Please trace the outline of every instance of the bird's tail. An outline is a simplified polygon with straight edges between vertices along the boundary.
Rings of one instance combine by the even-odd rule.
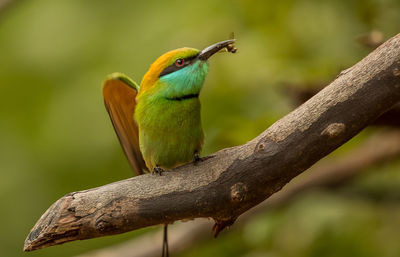
[[[168,240],[168,225],[166,224],[165,223],[164,228],[163,242],[162,251],[162,257],[169,257]]]

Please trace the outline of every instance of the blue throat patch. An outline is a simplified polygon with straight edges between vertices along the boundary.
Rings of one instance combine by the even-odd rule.
[[[189,99],[195,97],[199,94],[208,72],[208,63],[203,61],[199,60],[194,63],[181,69],[176,71],[160,77],[160,81],[163,85],[160,89],[159,93],[167,99],[172,100],[182,100]]]

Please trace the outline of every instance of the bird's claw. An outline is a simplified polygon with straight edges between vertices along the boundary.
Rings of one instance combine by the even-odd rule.
[[[162,167],[157,166],[153,168],[152,173],[153,175],[157,175],[161,176],[164,171],[164,169],[160,168]]]
[[[196,164],[201,161],[202,161],[202,159],[199,154],[200,153],[195,152],[193,157],[193,161],[195,165]]]
[[[215,157],[215,155],[211,155],[203,157],[199,157],[201,156],[196,152],[193,157],[193,164],[196,165],[201,162],[205,161],[214,157]]]

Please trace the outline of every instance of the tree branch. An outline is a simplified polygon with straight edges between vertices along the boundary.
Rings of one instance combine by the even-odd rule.
[[[374,125],[379,125],[396,127],[400,127],[400,104],[396,104],[393,108],[383,114],[377,119],[375,121],[373,124]]]
[[[257,137],[244,145],[222,150],[198,165],[188,164],[165,173],[162,177],[146,174],[92,189],[71,193],[58,200],[43,214],[26,239],[24,249],[28,251],[75,240],[79,240],[120,233],[152,225],[167,223],[182,219],[201,217],[211,217],[215,219],[217,232],[226,226],[231,225],[239,215],[261,202],[280,189],[293,178],[354,136],[400,100],[400,33],[386,42],[365,58],[351,68],[344,71],[329,85],[301,106],[278,121]]]
[[[320,89],[322,89],[322,83],[308,84],[304,85],[296,84],[292,84],[283,84],[283,87],[286,94],[289,94],[290,97],[294,102],[297,106],[302,104],[316,94],[317,94]],[[384,113],[370,125],[377,126],[381,126],[400,127],[400,103],[393,106],[393,108]]]
[[[400,130],[383,130],[374,135],[370,138],[338,160],[337,157],[320,162],[307,171],[308,174],[303,174],[290,183],[261,204],[242,215],[235,224],[235,228],[245,223],[249,219],[260,213],[276,208],[289,203],[303,193],[318,187],[336,187],[352,180],[353,178],[362,174],[369,168],[375,167],[400,158]],[[161,244],[155,245],[155,241],[161,241],[162,237],[162,230],[145,234],[122,243],[101,249],[97,249],[75,257],[158,257],[161,251]],[[210,237],[210,233],[209,228],[212,224],[210,220],[204,219],[197,219],[194,221],[176,224],[169,228],[169,248],[170,254],[178,254],[189,249],[194,245],[198,244]]]

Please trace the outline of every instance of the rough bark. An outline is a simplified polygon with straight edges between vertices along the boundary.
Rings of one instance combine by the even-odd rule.
[[[400,130],[383,130],[378,133],[347,153],[341,158],[337,157],[322,161],[315,165],[305,173],[299,176],[280,191],[274,194],[266,201],[242,215],[235,224],[235,229],[246,223],[246,221],[261,213],[288,204],[293,200],[301,197],[302,193],[318,188],[328,189],[347,184],[355,177],[363,174],[368,170],[372,168],[379,172],[378,166],[400,158]],[[105,248],[95,250],[75,257],[159,257],[161,250],[162,229],[159,231],[148,233],[125,242]],[[205,219],[196,219],[194,221],[179,223],[169,227],[169,248],[170,254],[179,254],[204,241],[211,238],[210,228],[213,221]],[[154,242],[160,242],[160,244],[154,244]]]
[[[43,214],[26,239],[24,250],[29,251],[66,242],[120,233],[148,226],[172,222],[176,220],[200,217],[211,217],[215,219],[217,232],[224,227],[232,224],[239,215],[261,202],[279,190],[293,178],[357,134],[400,100],[400,33],[386,42],[354,66],[342,72],[334,81],[305,103],[278,121],[254,139],[243,145],[222,150],[197,165],[189,164],[164,173],[164,176],[142,175],[96,188],[68,194],[57,201]]]
[[[304,85],[296,84],[284,84],[284,91],[289,95],[291,99],[296,105],[296,106],[300,105],[309,99],[316,94],[323,88],[323,84],[308,84]],[[400,127],[400,104],[395,104],[393,108],[387,111],[374,121],[371,125],[377,126]]]

